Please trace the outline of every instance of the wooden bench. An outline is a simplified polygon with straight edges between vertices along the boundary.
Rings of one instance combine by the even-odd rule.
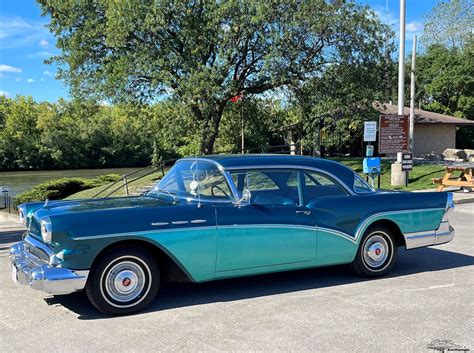
[[[442,177],[441,177],[437,177],[439,178],[431,178],[433,184],[440,184],[441,186],[443,179]]]

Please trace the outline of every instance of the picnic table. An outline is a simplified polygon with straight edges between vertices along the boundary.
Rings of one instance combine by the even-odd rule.
[[[437,191],[443,191],[444,187],[451,186],[455,186],[459,187],[474,188],[474,163],[464,163],[466,164],[461,164],[446,166],[446,171],[445,175],[441,178],[432,178],[433,184],[438,184]],[[458,173],[456,172],[460,172],[459,177],[453,176],[453,173]]]

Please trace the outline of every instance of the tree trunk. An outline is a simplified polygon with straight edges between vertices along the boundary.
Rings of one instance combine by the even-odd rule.
[[[226,101],[215,104],[208,117],[204,117],[205,121],[204,127],[202,131],[201,146],[200,150],[201,154],[205,155],[209,155],[214,153],[214,145],[215,141],[218,136],[220,124]]]

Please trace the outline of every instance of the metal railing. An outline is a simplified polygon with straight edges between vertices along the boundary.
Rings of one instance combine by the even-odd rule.
[[[129,185],[150,175],[157,172],[161,171],[164,177],[164,162],[160,166],[156,167],[148,166],[124,175],[119,179],[98,192],[90,198],[103,198],[108,197],[123,188],[125,192],[125,196],[130,196],[129,189]],[[147,171],[144,174],[137,176],[136,175],[143,171]]]
[[[4,194],[0,196],[0,210],[6,209],[8,213],[16,212],[16,208],[17,204],[14,197],[11,196],[7,193],[2,193]]]

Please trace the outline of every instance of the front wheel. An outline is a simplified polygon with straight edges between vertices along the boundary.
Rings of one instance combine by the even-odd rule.
[[[397,255],[397,247],[395,238],[391,229],[383,226],[375,226],[373,227],[369,227],[362,238],[357,254],[351,266],[354,272],[360,276],[365,277],[377,277],[385,275],[394,266]]]
[[[156,296],[159,286],[160,278],[160,274],[157,262],[149,252],[142,248],[135,246],[128,246],[113,249],[108,252],[95,264],[90,273],[86,288],[86,293],[91,303],[100,311],[109,315],[125,315],[134,313],[142,310],[150,304]]]

